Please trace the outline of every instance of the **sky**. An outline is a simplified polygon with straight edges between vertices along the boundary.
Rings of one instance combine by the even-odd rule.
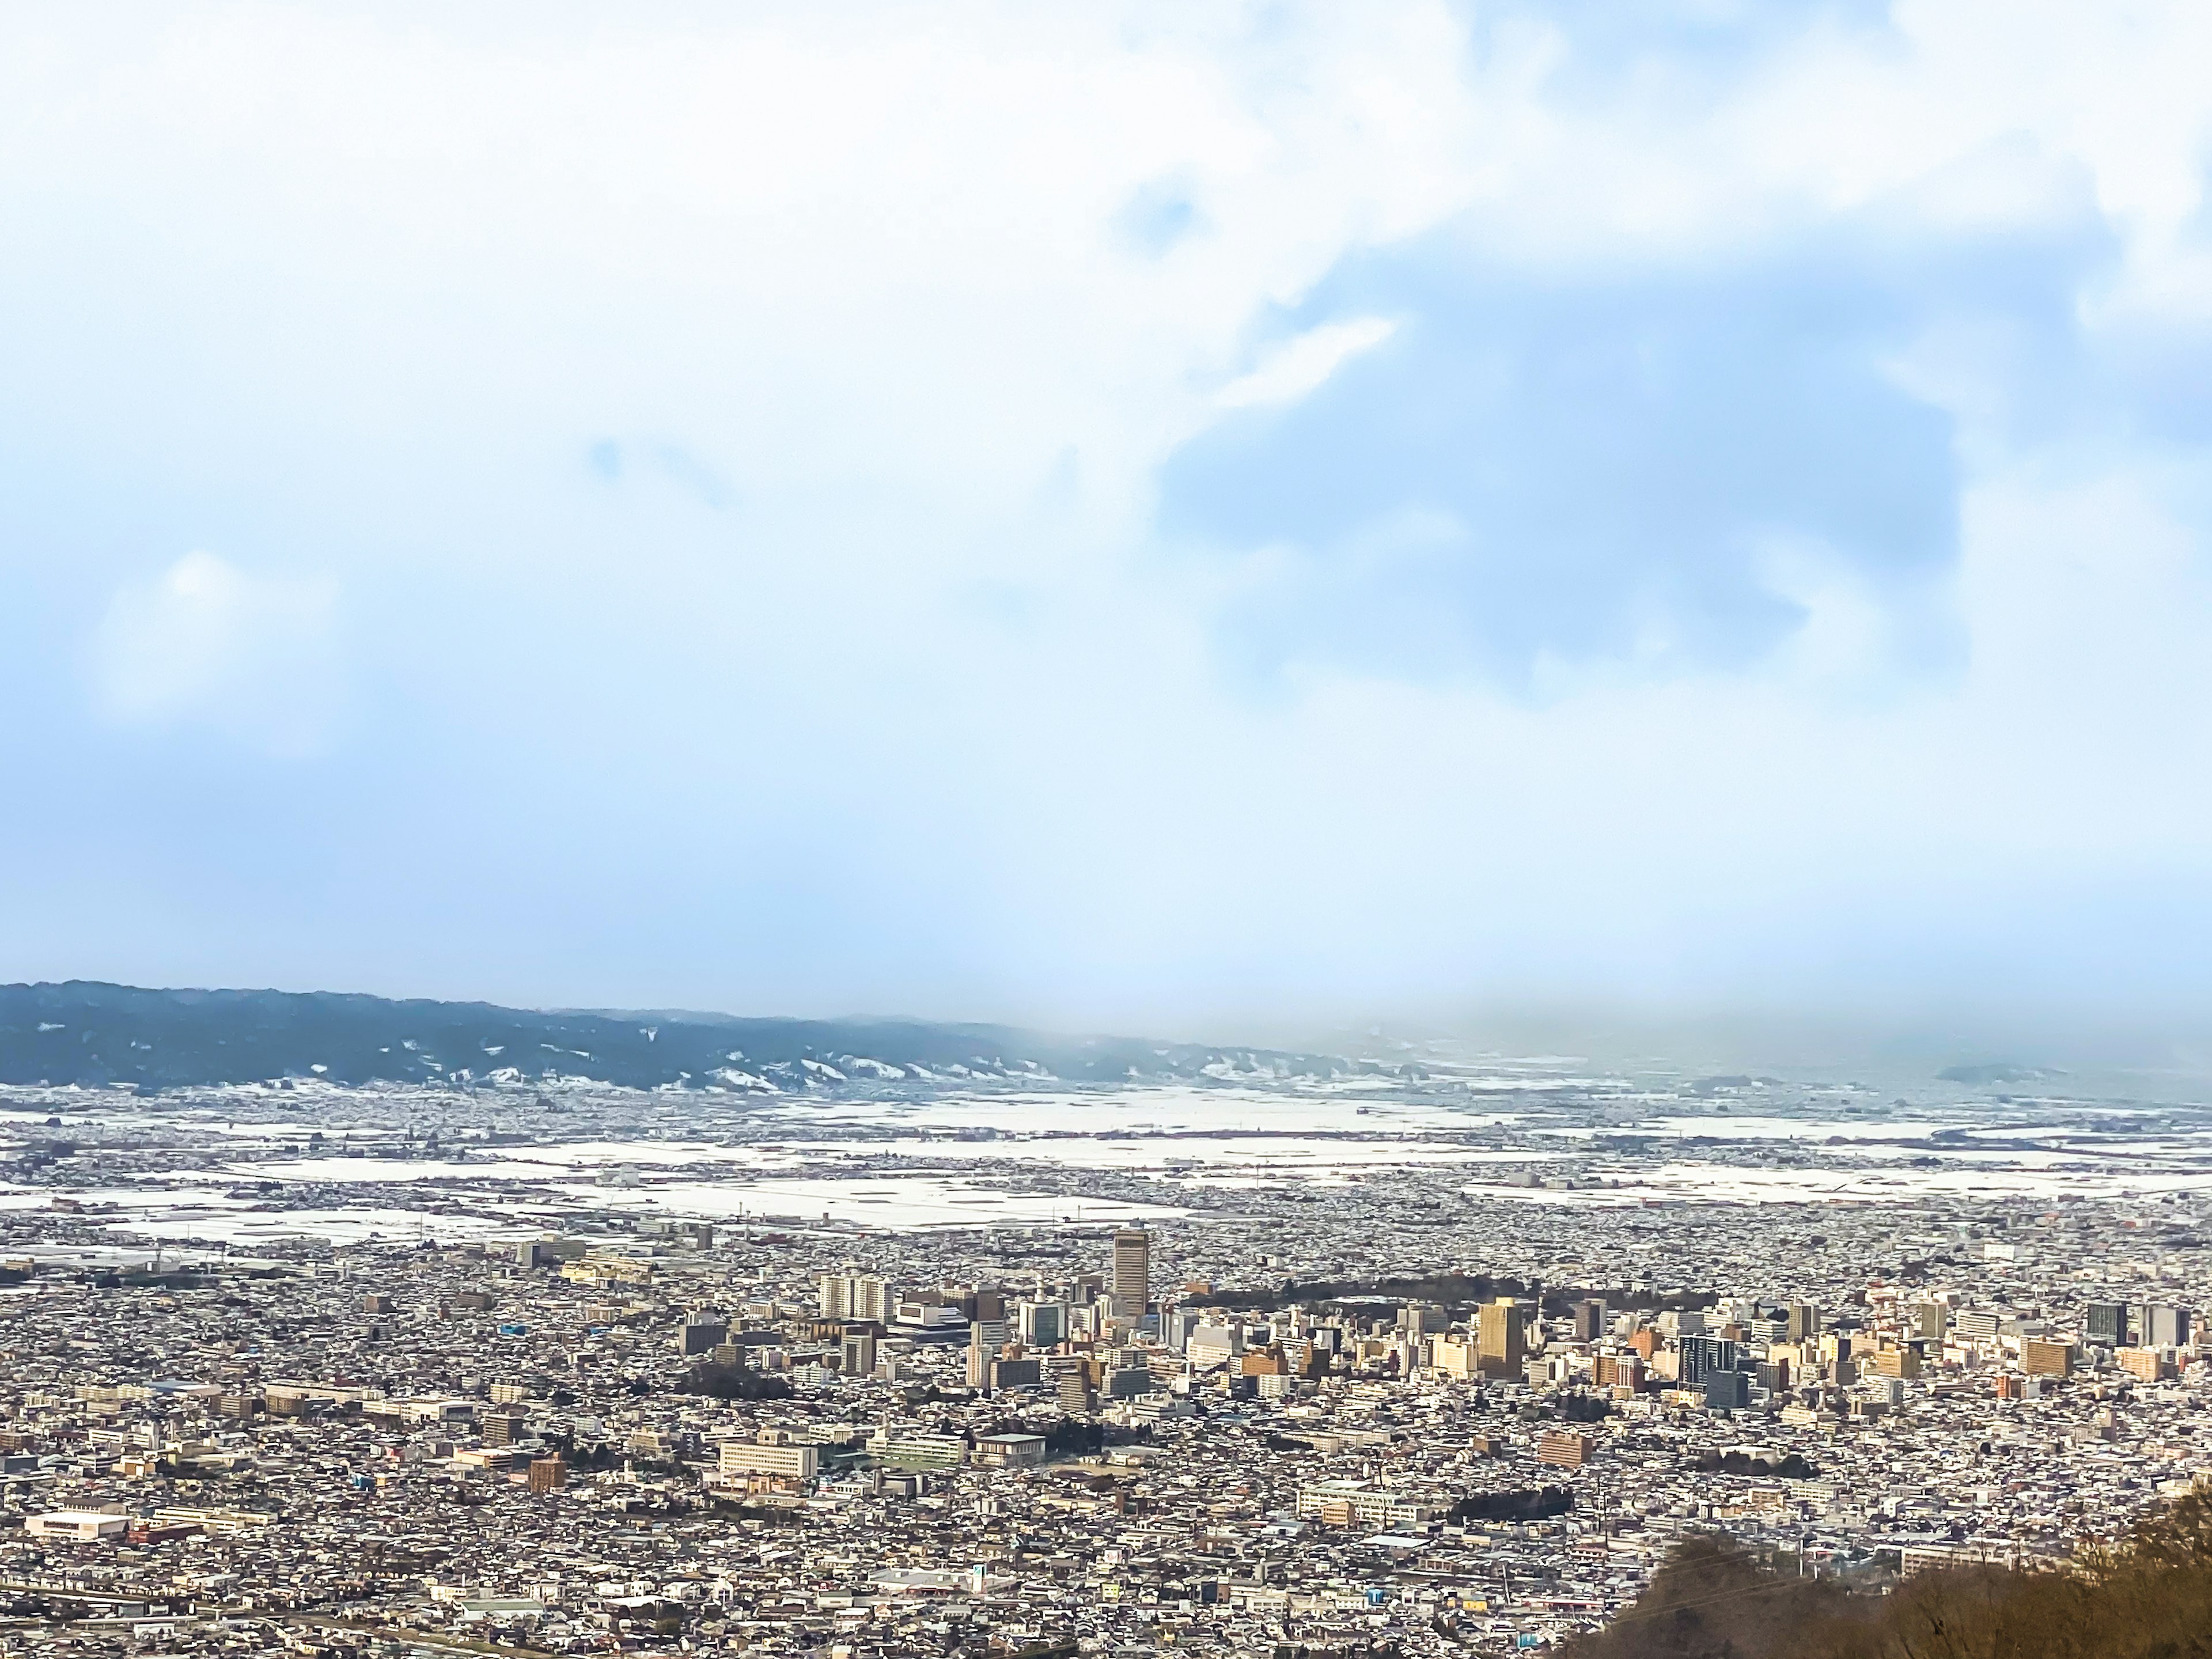
[[[1161,1030],[1573,1001],[1900,1018],[1995,1009],[2027,1023],[2188,1013],[2212,993],[2212,9],[2199,3],[1798,3],[921,4],[77,4],[0,12],[0,977],[340,988],[541,1005],[918,1014]]]

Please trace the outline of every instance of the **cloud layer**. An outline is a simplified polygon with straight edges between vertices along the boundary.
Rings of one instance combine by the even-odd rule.
[[[1502,6],[751,9],[404,8],[246,5],[16,15],[0,26],[0,196],[17,254],[0,267],[0,683],[7,691],[9,974],[323,985],[542,1002],[998,1015],[1170,1026],[1583,995],[1826,1007],[2186,1006],[2206,992],[2207,849],[2212,317],[2203,9],[1955,4],[1642,7],[1588,17]]]

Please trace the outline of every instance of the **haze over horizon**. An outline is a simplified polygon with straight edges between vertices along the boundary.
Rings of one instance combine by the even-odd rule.
[[[1566,17],[1528,6],[746,9],[670,3],[612,21],[581,5],[84,7],[1,17],[0,687],[15,716],[0,728],[0,978],[344,989],[531,1006],[896,1015],[1219,1037],[1588,1012],[1968,1038],[2179,1054],[2212,988],[2212,217],[2211,11],[1965,4],[1668,5]]]

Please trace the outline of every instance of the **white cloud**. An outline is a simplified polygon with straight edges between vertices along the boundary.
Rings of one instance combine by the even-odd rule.
[[[326,737],[338,687],[335,633],[337,588],[331,580],[253,576],[205,550],[188,552],[154,580],[127,584],[117,591],[94,637],[93,656],[97,702],[104,715],[121,724],[155,726],[202,723],[275,754],[295,757],[315,751]]]
[[[1304,332],[1270,352],[1255,370],[1229,383],[1216,397],[1219,407],[1232,410],[1290,403],[1304,397],[1326,382],[1346,360],[1385,341],[1397,330],[1394,319],[1364,318],[1322,325]]]
[[[1613,664],[1561,674],[1533,706],[1480,688],[1317,672],[1262,703],[1224,672],[1207,622],[1224,582],[1147,544],[1146,505],[1159,459],[1224,410],[1297,398],[1390,332],[1383,318],[1324,321],[1253,368],[1249,341],[1350,257],[1449,223],[1497,263],[1606,273],[1730,267],[1793,237],[2034,228],[2100,211],[2127,252],[2130,319],[2202,311],[2206,287],[2185,246],[2204,151],[2206,7],[1899,6],[1895,36],[1810,33],[1737,75],[1589,70],[1566,27],[1507,28],[1471,58],[1453,6],[657,8],[624,21],[557,4],[451,10],[233,3],[154,12],[56,8],[0,21],[0,303],[13,321],[0,415],[0,510],[6,550],[147,544],[135,514],[188,546],[211,519],[248,527],[235,545],[315,548],[314,568],[191,554],[155,579],[86,553],[105,612],[90,653],[98,710],[119,727],[210,730],[295,757],[357,740],[408,788],[330,787],[285,829],[416,880],[372,910],[333,908],[293,959],[319,980],[582,1000],[1015,1012],[1040,996],[1100,1018],[1157,1018],[1207,999],[1341,998],[1513,982],[1817,978],[1825,940],[1988,882],[2021,908],[2061,879],[2133,863],[2201,876],[2211,613],[2182,460],[2017,451],[2005,421],[2013,361],[1967,317],[1921,342],[1898,373],[1959,419],[1968,473],[1960,675],[1870,696],[1899,645],[1850,582],[1800,549],[1771,572],[1814,622],[1775,661],[1658,687]],[[176,868],[223,872],[249,902],[270,831],[246,807],[157,830]],[[584,459],[603,440],[680,451],[727,489],[719,514],[677,491],[609,487]],[[1164,179],[1191,199],[1190,233],[1147,258],[1115,229],[1128,203]],[[403,686],[349,686],[338,661],[343,624]],[[146,908],[119,905],[109,972],[128,972]],[[54,771],[98,761],[57,720]],[[481,789],[489,754],[542,794]],[[453,955],[460,915],[501,955]],[[277,936],[299,894],[259,892]]]

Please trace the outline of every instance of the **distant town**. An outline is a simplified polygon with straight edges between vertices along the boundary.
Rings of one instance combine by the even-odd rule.
[[[9,1148],[0,1203],[0,1640],[10,1652],[982,1654],[1421,1655],[1553,1649],[1621,1611],[1685,1538],[1725,1534],[1813,1575],[1874,1585],[1957,1562],[2059,1560],[2208,1480],[2205,1188],[2185,1109],[2125,1116],[1964,1098],[1965,1131],[1861,1091],[1871,1167],[1819,1124],[1847,1103],[1745,1079],[1697,1082],[1670,1103],[1609,1084],[1548,1082],[1496,1109],[1436,1117],[1434,1079],[1352,1102],[1263,1096],[819,1093],[783,1115],[607,1087],[348,1088],[303,1079],[214,1091],[10,1089],[0,1101]],[[1220,1121],[1199,1132],[1082,1124],[1124,1110]],[[1760,1182],[1889,1182],[1762,1202]],[[1710,1120],[1758,1113],[1732,1139]]]

